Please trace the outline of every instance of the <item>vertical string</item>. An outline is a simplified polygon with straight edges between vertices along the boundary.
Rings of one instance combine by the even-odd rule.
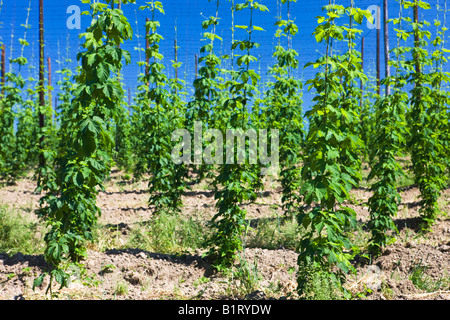
[[[403,8],[403,0],[400,0],[399,17],[399,30],[402,30],[402,26]],[[396,78],[398,77],[399,71],[400,55],[398,49],[397,51],[397,55],[396,74]],[[397,37],[397,48],[400,48],[400,40],[401,36],[398,32]]]
[[[287,3],[287,16],[288,24],[291,23],[290,8],[290,0],[288,0]],[[291,50],[291,45],[292,35],[290,30],[289,30],[287,35],[288,49],[289,50]],[[289,64],[288,69],[288,79],[292,78],[291,77],[291,67]]]

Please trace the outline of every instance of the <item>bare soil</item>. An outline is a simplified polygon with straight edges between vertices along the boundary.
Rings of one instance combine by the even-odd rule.
[[[244,284],[230,274],[218,274],[200,249],[180,255],[171,255],[137,249],[114,249],[101,252],[93,246],[89,251],[89,256],[85,262],[85,271],[73,269],[74,280],[69,287],[55,292],[57,299],[229,299],[295,299],[297,252],[283,247],[271,250],[258,248],[249,248],[244,251],[247,261],[255,264],[260,278],[257,289],[250,293],[241,290]],[[445,215],[440,216],[431,233],[423,235],[418,231],[419,215],[419,193],[416,187],[402,189],[402,204],[395,221],[399,231],[396,242],[385,249],[382,255],[373,261],[358,259],[354,261],[358,275],[349,275],[346,286],[356,299],[392,299],[402,300],[425,299],[450,299],[449,283],[450,279],[450,218]],[[133,183],[121,180],[121,173],[115,173],[106,185],[106,191],[99,194],[98,203],[102,211],[99,223],[120,226],[125,237],[127,228],[137,222],[150,220],[154,209],[147,206],[148,196],[145,182]],[[19,253],[12,256],[0,252],[0,299],[49,299],[45,294],[46,283],[32,291],[33,280],[47,267],[42,255],[26,255]],[[23,179],[13,186],[0,187],[0,204],[6,204],[37,221],[34,211],[38,206],[40,195],[34,193],[35,183],[30,179]],[[205,184],[195,186],[183,196],[184,207],[181,215],[201,217],[207,221],[215,214],[214,195]],[[245,204],[249,218],[254,220],[282,215],[279,189],[275,181],[265,181],[266,190],[254,204]],[[356,210],[359,222],[363,225],[369,217],[368,209],[365,203],[370,196],[368,189],[361,188],[351,192],[354,198],[348,205]],[[423,279],[435,285],[432,292],[418,288],[411,280],[411,274],[420,267],[424,268]],[[450,189],[446,189],[440,200],[441,209],[446,213],[450,212]],[[354,237],[364,237],[361,229]]]

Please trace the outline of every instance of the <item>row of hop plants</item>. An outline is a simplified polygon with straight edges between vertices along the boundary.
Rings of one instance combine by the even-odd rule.
[[[43,193],[38,214],[49,225],[44,256],[51,268],[36,279],[35,286],[40,286],[45,276],[50,275],[50,290],[55,279],[62,287],[69,284],[68,265],[81,265],[86,255],[86,244],[94,239],[92,231],[101,213],[95,199],[114,165],[131,172],[137,180],[148,176],[149,204],[154,206],[156,215],[164,209],[175,213],[182,211],[181,195],[188,189],[195,171],[197,179],[208,178],[215,193],[217,213],[211,220],[215,233],[205,245],[218,271],[229,268],[243,249],[246,231],[249,227],[242,204],[255,201],[263,182],[261,172],[265,167],[246,158],[244,163],[228,162],[220,166],[203,163],[197,150],[186,148],[173,133],[179,131],[192,136],[199,122],[206,128],[215,130],[224,136],[227,129],[278,130],[279,178],[282,190],[282,207],[285,214],[296,218],[301,228],[298,241],[298,293],[307,298],[313,283],[320,278],[348,296],[343,286],[347,273],[356,271],[351,262],[357,254],[364,254],[350,239],[356,224],[356,212],[344,204],[350,199],[350,191],[361,183],[362,158],[369,160],[372,195],[368,202],[370,212],[368,254],[375,256],[396,239],[389,233],[396,230],[394,219],[401,201],[397,181],[403,173],[397,157],[411,154],[413,175],[421,195],[422,230],[429,231],[439,215],[438,198],[448,184],[449,152],[449,97],[447,89],[449,74],[443,70],[446,63],[445,25],[435,20],[436,34],[432,40],[428,22],[411,18],[411,11],[431,9],[427,1],[400,1],[400,17],[388,21],[396,26],[397,46],[391,50],[390,66],[396,73],[380,82],[393,90],[384,96],[361,91],[360,83],[367,84],[369,80],[362,67],[361,53],[355,48],[362,31],[358,27],[371,17],[370,13],[357,7],[353,0],[347,8],[330,0],[324,7],[313,35],[326,53],[304,67],[317,69],[315,77],[304,82],[294,76],[300,67],[299,56],[293,45],[299,30],[292,13],[295,0],[280,0],[286,16],[280,15],[275,23],[277,40],[265,92],[261,92],[261,73],[254,69],[258,62],[255,52],[259,46],[253,34],[264,30],[253,23],[255,14],[267,14],[268,8],[255,0],[212,1],[215,13],[202,22],[204,46],[200,50],[198,78],[193,82],[194,93],[189,97],[183,79],[168,77],[160,50],[159,17],[164,14],[163,3],[152,0],[139,8],[151,13],[146,25],[145,61],[138,62],[146,71],[139,76],[138,92],[133,104],[127,108],[120,74],[124,62],[130,64],[131,54],[120,46],[132,38],[133,30],[121,9],[112,9],[110,0],[103,2],[85,0],[90,4],[92,24],[82,35],[84,42],[77,58],[80,64],[75,74],[69,69],[63,69],[57,121],[40,132],[36,131],[37,109],[33,99],[36,92],[29,88],[27,100],[20,94],[27,82],[18,74],[8,73],[1,98],[0,173],[2,180],[14,180],[29,168],[36,166],[39,152],[44,154],[45,166],[36,170],[38,177],[37,191]],[[231,6],[232,26],[231,55],[220,55],[218,49],[221,8]],[[231,146],[225,140],[222,145],[205,135],[198,143],[214,157],[218,151]],[[314,95],[312,108],[302,113],[302,90],[307,90]],[[234,17],[239,14],[248,18],[248,25],[234,25]],[[33,138],[43,134],[47,138],[44,146],[33,143]],[[21,67],[28,63],[23,55],[14,61]],[[272,130],[267,141],[271,148],[273,144],[275,134]],[[182,64],[174,60],[172,67],[177,71]],[[182,154],[185,161],[173,161]],[[52,110],[45,110],[50,119]],[[249,140],[246,151],[254,141]]]
[[[10,184],[14,184],[16,179],[24,175],[29,169],[32,164],[36,164],[37,160],[37,144],[34,139],[39,133],[39,129],[33,125],[37,116],[38,105],[36,102],[37,88],[26,84],[35,81],[32,77],[25,79],[22,74],[29,61],[24,56],[25,49],[29,44],[26,39],[27,30],[31,28],[28,23],[29,17],[29,12],[24,27],[24,37],[18,40],[21,46],[20,56],[10,58],[10,71],[2,70],[1,89],[0,100],[1,106],[0,127],[0,181],[4,181]],[[3,52],[2,60],[6,58],[6,47],[0,42]],[[2,67],[6,68],[6,63],[2,62]],[[22,92],[26,92],[25,96]]]

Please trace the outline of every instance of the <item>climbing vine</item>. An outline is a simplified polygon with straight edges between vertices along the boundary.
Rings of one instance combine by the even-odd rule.
[[[246,146],[241,146],[237,152],[237,158],[243,160],[238,164],[235,158],[227,157],[226,163],[221,165],[215,183],[220,186],[215,193],[216,203],[219,212],[213,217],[215,232],[209,243],[211,247],[210,255],[217,257],[216,267],[220,269],[231,265],[235,259],[238,251],[242,249],[242,238],[246,225],[245,219],[246,211],[240,207],[242,203],[256,199],[255,185],[259,179],[258,173],[255,169],[256,163],[252,164],[245,156]],[[247,9],[250,21],[249,25],[236,25],[235,27],[245,31],[247,37],[242,40],[235,40],[232,45],[232,50],[240,49],[243,53],[236,59],[236,64],[239,68],[236,74],[236,78],[228,81],[230,97],[224,103],[224,108],[230,110],[230,116],[227,126],[228,130],[240,130],[244,132],[250,127],[248,107],[252,99],[260,76],[250,67],[251,63],[257,61],[256,57],[251,54],[253,49],[260,45],[252,40],[252,33],[263,29],[253,24],[253,16],[255,11],[268,11],[267,7],[253,0],[249,0],[234,5],[234,11],[238,12]],[[230,139],[225,139],[225,149],[235,151],[239,148],[234,144],[234,136]],[[231,156],[235,157],[236,151]]]
[[[57,161],[56,180],[59,194],[54,194],[51,189],[44,197],[45,205],[39,211],[40,216],[46,220],[50,230],[45,236],[46,248],[43,256],[53,269],[43,273],[34,281],[34,286],[39,286],[47,274],[51,277],[47,291],[52,289],[52,283],[55,279],[62,287],[67,286],[70,278],[67,267],[74,264],[79,264],[86,255],[86,242],[94,240],[92,230],[101,212],[96,203],[97,193],[110,169],[111,161],[110,156],[114,143],[106,123],[116,117],[121,87],[116,78],[111,76],[121,68],[123,58],[129,64],[131,54],[118,46],[124,41],[132,38],[132,30],[121,10],[108,8],[109,1],[104,2],[84,0],[90,4],[92,23],[82,35],[85,41],[82,46],[85,50],[79,53],[77,57],[81,64],[81,69],[75,78],[77,83],[70,106],[70,126],[73,130],[68,133],[68,147],[64,153],[58,155]]]
[[[318,18],[319,24],[314,33],[317,41],[326,43],[326,53],[316,61],[306,64],[324,70],[317,73],[315,78],[307,81],[310,90],[315,89],[314,105],[306,114],[309,120],[309,130],[306,138],[304,164],[302,171],[302,186],[300,192],[306,207],[301,208],[297,219],[305,232],[299,244],[298,270],[298,292],[307,299],[314,278],[324,278],[328,286],[336,287],[346,292],[342,286],[346,273],[354,269],[349,261],[358,249],[350,242],[348,231],[356,225],[355,211],[342,203],[349,198],[349,192],[360,180],[358,152],[362,144],[361,139],[355,134],[354,129],[359,123],[358,109],[360,94],[355,81],[368,81],[362,71],[360,54],[354,48],[354,37],[361,31],[355,28],[352,23],[360,24],[369,13],[353,6],[347,8],[329,3],[324,7],[326,15]],[[340,55],[332,53],[332,41],[340,41],[348,39],[349,47],[347,53]],[[341,16],[348,16],[351,22],[349,26],[338,26],[335,21]],[[333,266],[338,266],[337,270],[333,270]],[[311,210],[307,211],[308,206],[312,206]]]
[[[418,21],[420,9],[427,10],[431,8],[427,2],[416,0],[412,1],[403,1],[404,9],[413,8],[415,18],[406,20],[411,24],[412,31],[402,33],[407,37],[414,37],[414,47],[410,48],[412,57],[407,62],[409,73],[409,82],[414,86],[410,91],[410,109],[408,115],[408,121],[411,134],[407,145],[410,152],[415,182],[419,187],[421,198],[421,206],[420,211],[423,222],[422,227],[423,231],[429,231],[436,219],[439,212],[438,201],[441,192],[446,185],[446,162],[448,158],[448,152],[445,148],[443,134],[448,120],[444,103],[447,98],[441,89],[441,85],[446,80],[442,71],[438,69],[432,73],[430,69],[436,61],[441,60],[440,55],[430,55],[427,48],[428,44],[427,40],[431,37],[430,31],[423,29],[430,24],[426,21]],[[441,40],[436,40],[435,45],[439,44]]]
[[[297,69],[299,64],[297,51],[292,48],[293,37],[298,33],[298,27],[291,18],[290,9],[290,5],[297,1],[287,0],[281,0],[282,4],[286,4],[287,8],[287,20],[279,19],[275,25],[279,27],[276,37],[287,37],[287,48],[285,48],[279,43],[275,50],[274,56],[277,60],[276,65],[270,70],[275,80],[272,87],[268,90],[266,100],[267,108],[266,112],[267,116],[266,122],[271,127],[279,130],[280,142],[279,140],[280,148],[279,152],[281,169],[280,174],[282,189],[282,200],[285,213],[293,215],[300,201],[300,196],[298,192],[300,188],[300,182],[301,168],[299,167],[304,136],[302,111],[301,106],[302,84],[301,80],[294,77],[293,72]]]

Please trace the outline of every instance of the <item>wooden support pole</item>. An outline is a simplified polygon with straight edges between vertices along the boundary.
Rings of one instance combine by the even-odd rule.
[[[42,112],[45,106],[44,77],[44,26],[43,7],[43,0],[39,0],[39,110],[38,114],[39,120],[39,126],[41,131],[41,135],[39,141],[39,147],[40,151],[39,156],[39,166],[42,167],[45,165],[45,160],[43,152],[44,144],[44,136],[42,132],[45,126],[45,114]]]
[[[384,0],[384,42],[385,64],[385,77],[388,78],[391,76],[390,68],[389,63],[390,59],[389,54],[390,48],[389,43],[389,39],[388,10],[388,1]],[[385,91],[386,96],[390,95],[391,92],[389,83],[387,83],[386,86],[386,93]]]
[[[121,1],[123,0],[118,0],[118,9],[121,10]],[[118,45],[119,49],[121,46],[120,42]]]
[[[47,58],[48,72],[48,89],[49,105],[51,110],[52,108],[52,92],[50,86],[51,88],[52,82],[52,73],[51,62],[51,58],[49,57]],[[53,115],[52,116],[53,118]]]
[[[381,26],[380,19],[380,8],[378,8],[377,13],[377,24],[376,28],[377,32],[377,38],[376,43],[377,49],[377,61],[376,59],[377,67],[376,65],[377,73],[377,92],[379,96],[381,93],[381,87],[380,83],[381,79],[380,63],[380,24]]]
[[[175,64],[179,63],[178,62],[178,54],[177,39],[175,39],[174,42],[174,52]],[[175,66],[175,79],[178,80],[178,68],[179,67]]]
[[[413,6],[413,15],[414,15],[413,19],[414,23],[419,23],[419,8],[417,4]],[[415,54],[416,63],[415,64],[415,71],[417,75],[418,76],[421,72],[419,58],[418,54]],[[414,34],[414,45],[416,49],[419,48],[419,43],[420,39],[419,35],[419,31],[416,31]],[[416,86],[419,82],[418,78],[417,77],[416,84]]]
[[[365,39],[366,38],[362,37],[361,48],[361,64],[362,70],[364,73],[364,57],[365,43]],[[361,80],[360,84],[361,96],[360,105],[362,108],[363,102],[363,89],[364,85],[362,80]]]
[[[131,117],[131,90],[129,86],[128,88],[128,108],[129,114]]]
[[[149,27],[148,29],[147,25],[149,21],[149,18],[146,18],[146,27],[145,25],[146,33],[146,53],[145,51],[146,57],[146,64],[145,75],[148,76],[149,74],[149,57],[147,53],[150,47],[149,42]]]
[[[195,80],[197,80],[198,72],[198,54],[195,54]]]
[[[58,103],[58,99],[57,95],[55,95],[54,100],[54,109],[55,119],[54,123],[56,128],[57,124],[57,120],[58,118],[57,116],[58,112],[57,114]]]
[[[6,47],[3,43],[1,55],[1,94],[4,98],[5,92],[5,87],[4,89],[6,82],[6,60]]]

